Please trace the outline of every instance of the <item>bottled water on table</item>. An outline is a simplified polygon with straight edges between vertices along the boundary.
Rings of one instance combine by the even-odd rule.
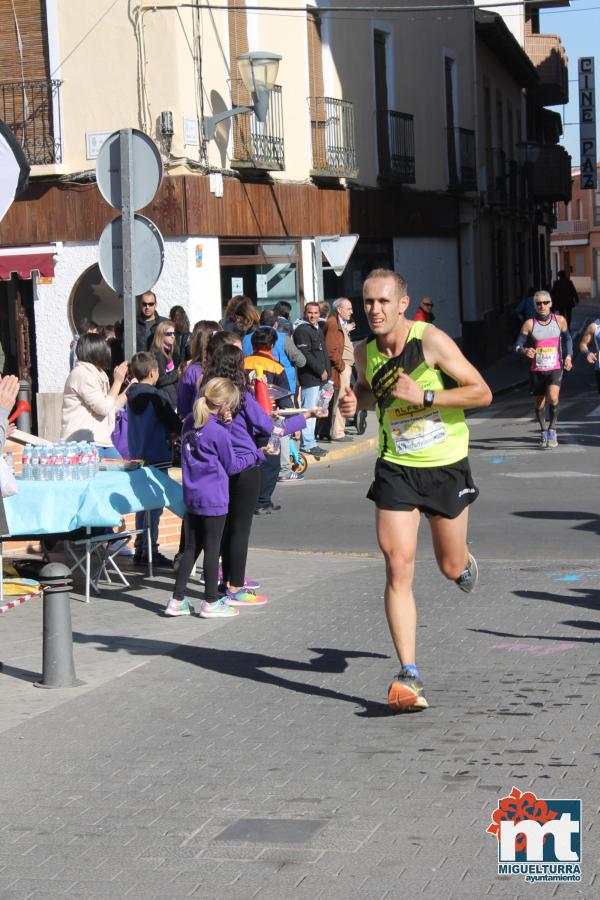
[[[62,481],[64,478],[64,444],[58,443],[51,448],[51,458],[52,460],[50,472],[50,480],[55,481]]]
[[[15,465],[13,452],[9,450],[4,454],[4,458],[7,465],[9,469],[14,477],[15,471]]]
[[[23,450],[22,457],[22,475],[23,479],[28,480],[32,479],[32,461],[33,445],[27,444]]]
[[[50,455],[48,450],[44,447],[40,450],[38,469],[38,477],[40,481],[45,481],[49,480],[49,469]]]

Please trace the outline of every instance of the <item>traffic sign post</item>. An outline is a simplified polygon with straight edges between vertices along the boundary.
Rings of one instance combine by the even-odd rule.
[[[110,135],[101,147],[97,162],[97,184],[102,195],[113,208],[120,210],[122,215],[107,225],[99,241],[99,265],[103,278],[123,298],[125,359],[130,360],[136,351],[136,295],[151,289],[161,275],[164,259],[164,242],[156,226],[148,219],[134,212],[150,203],[159,187],[162,175],[162,164],[159,152],[154,143],[147,135],[136,129],[123,129]]]
[[[120,135],[121,200],[122,208],[122,255],[124,327],[123,335],[125,359],[130,360],[136,351],[136,307],[133,292],[133,279],[132,260],[134,240],[134,211],[132,207],[132,171],[133,167],[132,134],[131,129],[122,129]]]
[[[315,266],[316,277],[317,297],[319,301],[324,300],[324,292],[323,271],[334,271],[338,277],[342,275],[359,238],[359,234],[348,234],[350,235],[316,236],[314,240]],[[330,266],[323,266],[323,255],[328,260]]]

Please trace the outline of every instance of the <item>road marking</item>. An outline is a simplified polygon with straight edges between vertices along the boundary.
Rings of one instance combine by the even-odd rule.
[[[582,453],[587,452],[585,448],[577,445],[562,443],[557,448],[553,448],[546,450],[541,450],[537,445],[530,448],[511,448],[499,447],[494,450],[487,450],[475,455],[483,459],[491,459],[492,462],[501,458],[505,459],[520,456],[528,456],[542,453],[555,455],[561,452],[576,453]],[[502,457],[498,456],[501,449]]]
[[[600,405],[597,405],[594,409],[587,413],[587,417],[600,417]]]

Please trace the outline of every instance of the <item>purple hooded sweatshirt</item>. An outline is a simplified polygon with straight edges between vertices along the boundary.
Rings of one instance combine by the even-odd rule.
[[[273,431],[274,421],[263,409],[256,400],[251,392],[247,391],[244,395],[244,402],[238,412],[233,418],[231,426],[231,440],[236,453],[248,452],[256,446],[257,439],[268,438]],[[306,419],[302,413],[285,419],[284,430],[285,436],[306,427]],[[259,462],[265,460],[261,453]]]
[[[182,471],[183,493],[186,510],[191,513],[204,516],[219,516],[227,514],[229,505],[229,477],[260,462],[263,456],[254,444],[250,449],[234,448],[229,426],[223,424],[212,413],[205,425],[195,429],[192,415],[188,416],[183,424],[182,433]]]
[[[202,373],[202,369],[200,363],[190,363],[185,369],[179,381],[177,391],[177,413],[183,419],[192,412],[193,404],[197,398],[198,394],[198,389],[197,385]]]

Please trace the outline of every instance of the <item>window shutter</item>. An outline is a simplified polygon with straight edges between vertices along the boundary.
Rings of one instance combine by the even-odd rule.
[[[322,56],[321,25],[319,15],[309,11],[307,15],[308,60],[309,80],[309,104],[311,127],[313,162],[313,170],[323,170],[327,168],[326,131],[326,120]]]
[[[52,91],[49,79],[49,62],[45,0],[0,0],[0,116],[15,134],[31,164],[50,163],[56,161],[56,149],[52,132]]]
[[[238,55],[249,51],[246,10],[239,8],[241,0],[228,0],[229,55],[231,84],[231,97],[233,106],[251,106],[251,99],[240,77],[237,62]],[[240,115],[233,118],[232,122],[233,136],[233,158],[237,160],[245,160],[250,158],[250,124],[248,115]]]

